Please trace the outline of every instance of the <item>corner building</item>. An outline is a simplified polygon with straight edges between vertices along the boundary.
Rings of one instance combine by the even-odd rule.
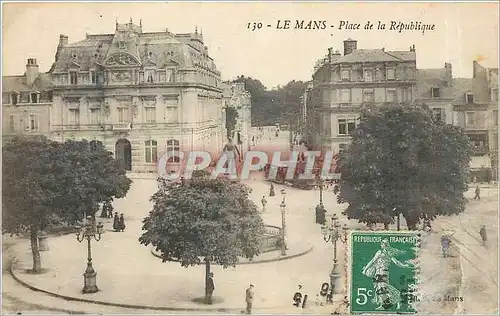
[[[53,66],[49,71],[53,84],[53,105],[51,111],[52,139],[60,141],[71,139],[99,140],[111,151],[115,153],[116,159],[128,170],[136,172],[156,172],[158,159],[167,152],[202,150],[217,154],[222,150],[225,137],[225,127],[220,74],[203,41],[203,35],[197,31],[187,34],[173,34],[168,31],[147,33],[142,31],[142,22],[138,26],[131,21],[125,24],[116,23],[115,34],[87,35],[84,40],[69,44],[67,36],[61,35]],[[167,169],[176,169],[180,161],[174,158],[169,161]]]
[[[312,109],[307,111],[313,116],[309,119],[308,136],[309,142],[318,148],[340,152],[346,149],[351,140],[351,135],[359,122],[360,111],[367,106],[390,104],[409,104],[413,102],[416,88],[416,54],[414,45],[407,51],[387,51],[383,48],[379,49],[358,49],[356,40],[348,39],[343,42],[344,50],[343,55],[329,47],[327,55],[316,63],[313,75],[313,86],[311,98],[308,106]]]

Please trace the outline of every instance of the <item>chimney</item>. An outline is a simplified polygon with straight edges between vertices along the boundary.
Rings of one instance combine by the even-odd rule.
[[[332,58],[333,48],[329,47],[331,48],[328,48],[328,62],[330,63],[332,62]]]
[[[445,71],[445,78],[447,86],[451,87],[452,85],[453,80],[452,71],[452,67],[451,63],[445,63],[445,67],[444,65]]]
[[[68,36],[61,34],[60,37],[59,42],[59,46],[66,46],[68,43]]]
[[[410,52],[415,52],[415,45],[414,43],[411,47],[410,45]]]
[[[343,42],[344,44],[344,56],[349,54],[356,50],[357,48],[357,41],[350,38],[349,38]]]
[[[37,63],[36,59],[32,58],[30,58],[27,60],[26,71],[26,80],[28,85],[32,85],[34,81],[35,81],[39,74],[39,67],[37,64]]]

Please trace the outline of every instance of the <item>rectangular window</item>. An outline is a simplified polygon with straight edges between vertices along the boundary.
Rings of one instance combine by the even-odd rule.
[[[69,113],[68,122],[70,125],[79,125],[80,123],[80,114],[79,109],[69,109]]]
[[[140,72],[139,75],[139,83],[144,83],[145,81],[144,76],[144,72]]]
[[[96,84],[97,82],[97,75],[95,71],[91,71],[90,74],[90,79],[91,79],[90,83],[92,84]]]
[[[386,93],[386,102],[397,102],[397,95],[396,90],[387,90]]]
[[[494,125],[497,126],[498,126],[498,110],[494,110],[493,112],[494,118]]]
[[[119,107],[118,109],[117,107],[118,117],[118,123],[128,123],[129,121],[129,108],[127,107]]]
[[[90,118],[89,123],[93,125],[97,125],[100,124],[101,110],[100,108],[91,108],[90,111]]]
[[[473,112],[467,112],[466,115],[466,126],[473,126],[475,123],[475,113]]]
[[[36,93],[31,93],[31,103],[38,103],[39,101],[38,94]]]
[[[370,70],[364,70],[364,74],[363,79],[364,77],[364,81],[369,82],[371,82],[373,79],[373,72],[370,68]]]
[[[148,123],[155,123],[156,121],[156,107],[145,107],[145,122]]]
[[[28,125],[27,130],[32,131],[38,131],[39,129],[38,119],[38,115],[36,114],[30,114],[28,118]]]
[[[402,101],[405,102],[409,102],[411,98],[410,95],[410,88],[403,88],[402,91]]]
[[[11,132],[15,132],[16,128],[15,123],[15,115],[10,115],[9,120],[9,131]]]
[[[387,71],[387,80],[395,80],[395,69],[393,68],[388,68]]]
[[[375,95],[373,90],[364,90],[363,93],[363,102],[374,102],[375,99]]]
[[[348,119],[347,122],[347,131],[349,135],[353,135],[352,134],[356,128],[356,119]]]
[[[13,105],[17,105],[18,103],[18,94],[14,93],[11,96],[11,102]]]
[[[149,141],[145,141],[145,159],[146,163],[156,163],[157,161],[157,141],[151,140],[147,140]]]
[[[339,145],[339,153],[341,153],[347,150],[348,144],[346,143],[342,143],[340,144]]]
[[[180,161],[180,153],[179,155],[180,149],[180,145],[179,141],[175,140],[168,140],[166,146],[167,156],[170,157],[167,161],[167,163],[179,163]]]
[[[341,80],[344,81],[350,81],[350,70],[342,70],[341,73]]]
[[[474,94],[472,93],[467,93],[466,96],[466,101],[469,105],[470,104],[474,103]]]
[[[154,83],[154,71],[147,71],[146,74],[146,79],[147,83]]]
[[[345,119],[338,119],[338,135],[347,135],[347,120]]]
[[[432,110],[434,118],[438,121],[442,121],[442,109],[440,108],[433,108]]]
[[[167,69],[166,72],[166,82],[175,82],[175,76],[174,69]]]
[[[348,89],[342,89],[340,92],[340,103],[350,103],[351,101],[351,91]]]
[[[349,119],[342,118],[338,119],[338,135],[351,135],[352,133],[356,128],[356,119]]]
[[[434,98],[439,98],[440,96],[440,89],[437,87],[432,87],[431,90],[431,97]]]
[[[493,102],[498,102],[499,90],[497,89],[492,89],[492,93],[491,91],[492,96],[492,98],[491,96]]]
[[[159,82],[165,82],[166,80],[166,73],[162,71],[158,73],[159,75]]]
[[[69,73],[70,79],[70,84],[72,85],[76,85],[78,82],[78,76],[77,72],[71,72]]]

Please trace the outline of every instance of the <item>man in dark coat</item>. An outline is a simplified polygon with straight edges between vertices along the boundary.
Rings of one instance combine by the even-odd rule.
[[[215,289],[213,277],[214,276],[213,273],[210,273],[207,282],[207,304],[212,304],[212,298],[213,292]]]
[[[115,212],[114,216],[113,225],[113,229],[116,231],[120,231],[120,220],[117,212]]]
[[[119,218],[119,230],[123,232],[126,226],[124,220],[124,215],[122,212]]]

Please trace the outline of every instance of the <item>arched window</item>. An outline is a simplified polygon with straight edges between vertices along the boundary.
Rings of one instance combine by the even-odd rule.
[[[180,162],[180,156],[179,151],[180,153],[180,148],[179,141],[177,140],[168,140],[166,146],[167,154],[169,158],[168,158],[167,162],[171,162],[178,163]]]
[[[157,141],[153,140],[147,140],[149,141],[145,141],[145,159],[146,163],[156,163],[157,161]]]

